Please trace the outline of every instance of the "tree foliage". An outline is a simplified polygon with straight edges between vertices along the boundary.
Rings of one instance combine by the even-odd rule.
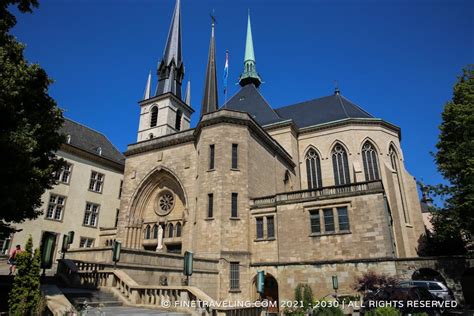
[[[378,274],[373,271],[368,271],[361,276],[356,278],[353,287],[354,290],[361,293],[366,293],[370,291],[375,291],[380,288],[386,286],[394,286],[398,284],[398,278],[394,277],[383,274]]]
[[[461,254],[465,252],[464,244],[470,240],[474,232],[474,64],[464,68],[454,87],[452,100],[445,105],[442,115],[442,122],[440,126],[440,133],[438,142],[436,146],[435,160],[439,171],[448,182],[448,185],[430,186],[430,192],[443,198],[443,206],[434,210],[432,221],[434,232],[426,237],[430,248],[438,248],[434,254]]]
[[[39,314],[38,308],[41,304],[40,279],[40,253],[38,249],[33,250],[33,243],[31,235],[30,236],[23,252],[16,255],[15,257],[17,265],[17,273],[15,276],[12,289],[9,295],[9,315],[35,315]]]
[[[2,155],[2,163],[0,169],[0,233],[12,230],[9,223],[19,223],[27,219],[34,219],[41,213],[38,209],[41,205],[41,195],[54,184],[53,173],[61,168],[62,160],[56,158],[54,153],[60,146],[64,139],[59,130],[63,122],[62,112],[57,106],[55,102],[48,94],[48,87],[52,82],[48,77],[46,73],[39,65],[27,63],[23,55],[24,45],[18,42],[15,37],[10,34],[11,29],[16,23],[16,18],[8,9],[15,5],[21,13],[32,12],[33,8],[38,6],[37,0],[7,0],[0,3],[0,134],[0,151]]]

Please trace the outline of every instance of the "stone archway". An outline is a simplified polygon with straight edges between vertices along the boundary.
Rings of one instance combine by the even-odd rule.
[[[168,252],[181,253],[182,245],[182,231],[186,229],[187,203],[187,197],[181,182],[173,172],[165,168],[159,167],[148,174],[137,187],[131,199],[130,207],[128,211],[129,217],[129,221],[126,227],[125,247],[155,251],[164,251]],[[166,228],[166,234],[162,234],[163,238],[158,238],[156,231],[157,227]],[[170,233],[169,229],[179,226],[180,233],[177,237],[173,229]]]
[[[260,295],[256,292],[257,288],[256,284],[257,280],[257,276],[255,276],[252,283],[254,288],[254,300],[267,300],[273,302],[268,309],[268,314],[277,314],[279,310],[279,289],[278,282],[272,274],[266,273],[264,281],[264,293]]]
[[[412,275],[412,280],[418,280],[433,281],[437,281],[441,282],[446,285],[447,284],[445,278],[438,272],[437,271],[430,268],[420,268],[415,271]]]

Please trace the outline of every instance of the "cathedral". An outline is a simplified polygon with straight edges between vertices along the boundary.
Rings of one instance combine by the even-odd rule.
[[[321,297],[338,289],[345,293],[352,292],[354,277],[370,270],[393,275],[398,273],[400,258],[416,258],[419,238],[424,232],[420,203],[414,178],[405,168],[399,127],[380,118],[374,117],[336,90],[333,94],[274,109],[258,89],[263,80],[258,72],[253,43],[250,16],[248,20],[243,69],[239,81],[241,89],[224,104],[219,105],[216,72],[214,23],[212,23],[204,91],[199,122],[192,129],[190,123],[194,110],[190,103],[189,85],[184,90],[185,70],[182,53],[180,0],[177,0],[163,56],[157,68],[158,86],[153,90],[149,74],[143,100],[139,102],[140,111],[137,141],[127,147],[118,223],[115,238],[122,243],[122,256],[132,252],[140,263],[152,265],[156,257],[170,266],[168,270],[161,267],[168,285],[181,285],[181,269],[171,267],[187,251],[193,252],[195,271],[188,282],[216,300],[257,299],[256,276],[259,271],[265,271],[265,287],[263,296],[274,300],[293,299],[295,287],[300,283],[310,284],[316,297]],[[159,283],[154,273],[128,271],[140,283]]]

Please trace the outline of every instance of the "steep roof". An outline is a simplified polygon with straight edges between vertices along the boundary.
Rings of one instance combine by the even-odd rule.
[[[339,120],[349,118],[372,118],[374,117],[355,104],[339,94],[332,95],[299,103],[279,108],[275,110],[280,116],[286,119],[292,119],[296,125],[300,128]]]
[[[267,102],[260,93],[254,84],[247,84],[240,89],[228,102],[224,104],[223,108],[235,110],[249,113],[260,125],[264,125],[284,120],[277,113]]]
[[[373,116],[355,104],[339,94],[332,95],[303,102],[291,105],[273,109],[264,98],[254,84],[250,84],[242,87],[222,108],[226,108],[249,113],[261,126],[288,120],[292,120],[298,128],[336,121],[348,118],[373,118]]]
[[[86,126],[66,118],[65,118],[63,127],[61,129],[62,134],[70,135],[70,140],[68,144],[78,148],[94,155],[108,159],[120,164],[123,166],[125,157],[121,153],[107,138],[106,136]],[[98,150],[99,146],[102,149],[101,155],[99,155]]]

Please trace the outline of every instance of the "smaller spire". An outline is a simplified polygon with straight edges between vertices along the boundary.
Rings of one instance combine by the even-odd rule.
[[[189,106],[191,107],[191,84],[189,80],[187,83],[187,84],[185,96],[185,103]]]
[[[340,95],[340,91],[338,81],[336,80],[334,80],[335,87],[334,94],[336,95]]]
[[[250,13],[249,9],[248,13],[247,34],[246,41],[244,63],[244,70],[240,77],[239,82],[240,86],[244,86],[251,83],[258,87],[262,82],[262,81],[256,69],[256,62],[254,50],[252,33],[251,26]]]
[[[210,42],[209,49],[208,61],[206,71],[205,85],[201,107],[201,117],[205,114],[216,111],[218,107],[218,94],[216,74],[215,53],[215,36],[214,38],[215,19],[211,14],[212,23],[211,36]]]
[[[145,88],[143,100],[146,100],[150,98],[151,86],[151,70],[148,75],[146,86]]]

